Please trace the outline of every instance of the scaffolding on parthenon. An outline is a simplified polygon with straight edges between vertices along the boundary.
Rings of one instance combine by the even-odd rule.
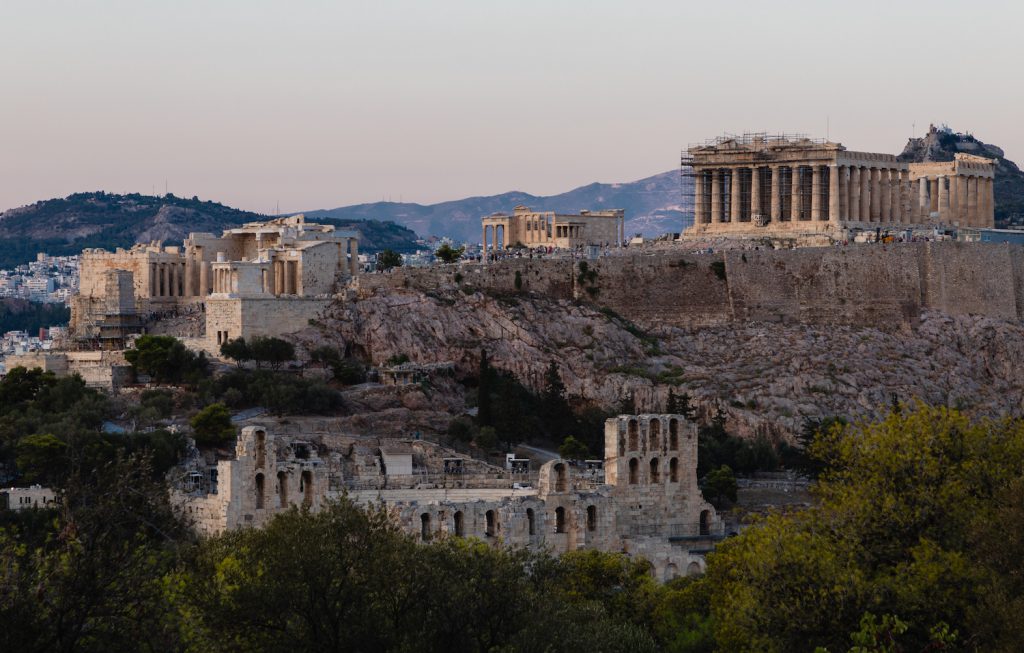
[[[762,160],[767,162],[775,157],[772,153],[786,147],[796,147],[802,150],[835,145],[826,139],[810,137],[801,133],[789,133],[769,134],[765,132],[747,132],[740,134],[729,133],[700,142],[690,144],[682,151],[680,160],[682,223],[683,231],[695,224],[695,195],[698,190],[697,174],[694,169],[695,157],[703,151],[711,152],[732,147],[749,150],[750,163],[755,165]],[[780,180],[782,186],[781,199],[784,214],[795,220],[809,220],[812,201],[812,181],[809,172],[801,172],[795,175],[788,173]],[[736,181],[739,185],[739,204],[743,207],[751,207],[752,186],[751,172],[740,172]],[[734,182],[731,172],[726,172],[721,206],[724,216],[730,215],[732,198],[731,187]],[[759,178],[760,206],[768,206],[770,199],[770,184]],[[709,188],[703,188],[705,199],[703,205],[706,211],[710,209]],[[797,199],[798,212],[791,214],[791,201]],[[791,191],[796,183],[796,195]]]

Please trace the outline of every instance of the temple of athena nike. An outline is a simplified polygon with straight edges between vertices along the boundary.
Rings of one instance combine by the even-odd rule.
[[[683,172],[694,179],[694,223],[684,231],[684,237],[702,237],[711,235],[772,236],[819,234],[839,239],[855,230],[898,229],[939,226],[989,228],[994,226],[993,185],[995,167],[993,160],[957,152],[953,161],[916,163],[898,161],[896,155],[849,151],[841,144],[825,140],[757,133],[717,138],[702,145],[692,146],[683,154]]]

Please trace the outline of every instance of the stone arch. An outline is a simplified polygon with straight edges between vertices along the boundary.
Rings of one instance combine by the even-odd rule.
[[[638,483],[639,468],[639,464],[638,459],[634,457],[629,460],[629,474],[628,481],[630,485],[634,485]]]
[[[710,528],[709,521],[710,513],[707,509],[701,511],[699,519],[699,535],[710,535]]]
[[[454,525],[455,535],[461,537],[465,535],[464,520],[464,513],[461,511],[456,511],[454,514]]]
[[[494,510],[488,510],[485,514],[485,535],[488,537],[492,537],[496,535],[496,518]]]
[[[661,482],[660,474],[660,462],[658,458],[652,458],[650,461],[650,474],[649,478],[651,484],[656,484]]]
[[[265,479],[263,473],[257,473],[255,477],[256,508],[257,509],[263,509],[265,506]]]
[[[661,423],[659,419],[654,418],[649,421],[649,427],[648,431],[649,435],[649,450],[657,450],[660,448],[661,430]]]
[[[679,447],[679,422],[677,418],[672,418],[669,423],[669,450],[676,451]]]
[[[528,535],[532,536],[535,535],[535,512],[532,508],[528,508],[526,512],[528,524]]]
[[[597,527],[597,508],[593,505],[589,505],[586,510],[586,520],[587,530],[591,532],[596,531]]]
[[[665,582],[670,581],[679,576],[679,571],[678,566],[674,563],[669,563],[666,567],[664,577]]]
[[[282,509],[288,506],[287,472],[279,471],[277,475],[278,489],[279,505]]]
[[[421,527],[421,541],[428,542],[431,538],[431,515],[426,512],[420,515]]]
[[[255,432],[256,444],[256,458],[255,467],[258,469],[265,467],[266,455],[266,433],[261,430]]]
[[[555,511],[555,533],[566,533],[566,516],[564,507],[558,507]]]
[[[305,470],[301,473],[300,480],[300,491],[303,495],[303,506],[307,507],[311,507],[313,503],[314,492],[312,471]]]
[[[674,457],[669,460],[669,481],[676,484],[679,480],[678,467],[678,459]]]
[[[637,451],[639,448],[639,430],[637,421],[631,418],[628,422],[628,450],[633,451]]]
[[[560,463],[555,464],[554,468],[555,476],[555,492],[567,492],[567,468],[565,464],[560,462]]]
[[[688,564],[686,572],[687,576],[693,576],[700,575],[702,572],[701,565],[695,561]]]

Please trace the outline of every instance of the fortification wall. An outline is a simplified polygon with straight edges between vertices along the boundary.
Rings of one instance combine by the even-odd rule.
[[[485,264],[401,269],[386,274],[366,275],[357,280],[358,293],[365,296],[380,288],[411,288],[427,292],[456,287],[501,293],[536,292],[560,299],[576,298],[594,303],[648,328],[659,326],[695,327],[747,321],[869,325],[885,328],[917,320],[923,308],[954,314],[974,314],[1006,319],[1024,319],[1024,247],[1012,244],[938,242],[777,250],[735,250],[701,255],[672,251],[646,252],[588,260],[584,272],[579,261],[543,259],[515,259]],[[520,275],[521,289],[515,287],[516,271]]]

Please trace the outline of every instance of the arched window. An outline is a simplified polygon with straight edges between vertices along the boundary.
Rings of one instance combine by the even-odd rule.
[[[554,466],[555,476],[555,492],[566,492],[567,488],[567,471],[565,463],[558,463]]]
[[[700,514],[699,531],[700,535],[709,535],[709,510],[703,510]]]
[[[300,479],[300,491],[303,495],[303,505],[306,507],[311,507],[313,502],[314,492],[312,471],[306,470],[302,472]]]
[[[495,514],[493,510],[488,510],[485,515],[486,521],[486,526],[485,535],[489,537],[493,537],[496,532],[496,525]]]
[[[454,521],[455,535],[460,537],[464,536],[465,532],[464,527],[464,515],[462,511],[456,511],[454,514]]]
[[[535,535],[535,513],[532,508],[528,508],[526,512],[527,516],[528,524],[528,534],[531,536]]]
[[[555,533],[565,533],[565,509],[562,507],[557,507],[555,513],[556,520],[555,527]]]
[[[265,467],[266,449],[266,437],[264,431],[256,431],[256,461],[255,466],[257,469]]]
[[[420,517],[421,521],[421,540],[425,542],[429,541],[431,537],[431,517],[429,513],[422,513]]]
[[[678,450],[678,446],[679,424],[677,419],[674,418],[669,421],[669,449],[674,451]]]
[[[596,530],[597,526],[597,511],[596,506],[591,505],[587,507],[587,530],[592,532]]]
[[[660,447],[660,442],[661,424],[659,419],[652,419],[649,423],[649,450],[658,450]]]
[[[658,458],[652,458],[650,462],[650,483],[655,484],[660,482],[660,462]]]
[[[279,471],[277,475],[279,502],[279,507],[284,508],[288,506],[287,475],[285,471]]]
[[[700,564],[696,562],[690,562],[687,568],[687,576],[694,576],[702,574]]]
[[[638,483],[638,470],[639,466],[638,459],[632,457],[629,462],[629,484],[634,485]]]
[[[257,473],[255,477],[256,507],[256,509],[264,509],[264,475],[261,473]]]
[[[673,563],[669,563],[666,567],[664,580],[667,582],[675,578],[679,575],[678,570],[678,566]]]
[[[639,441],[638,424],[636,420],[630,419],[628,423],[628,449],[631,451],[635,451],[639,449]]]
[[[670,482],[675,483],[679,481],[678,474],[678,458],[670,458],[669,468]]]

